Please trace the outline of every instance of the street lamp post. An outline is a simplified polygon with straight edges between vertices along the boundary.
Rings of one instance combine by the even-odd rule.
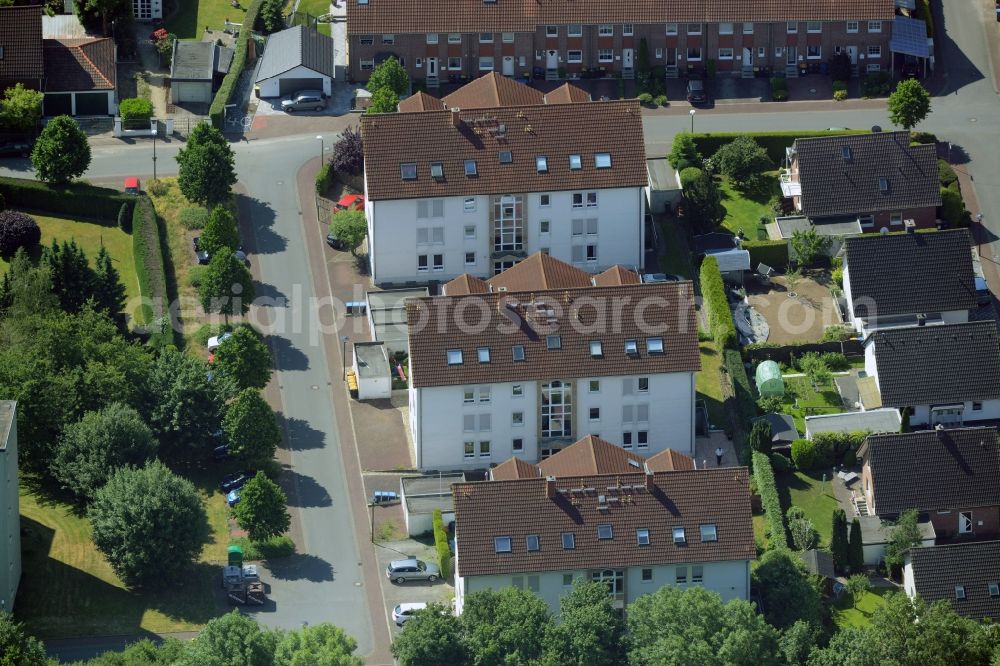
[[[696,109],[691,108],[689,112],[691,121],[691,132],[693,135],[694,131],[694,118],[696,113]]]
[[[346,382],[346,345],[350,338],[346,335],[341,337],[342,345],[342,380]]]
[[[156,164],[157,160],[156,151],[156,143],[158,132],[158,127],[153,136],[153,154],[152,158],[153,168],[153,180],[157,180],[157,175]]]
[[[320,167],[324,166],[323,165],[323,161],[325,152],[325,142],[323,136],[317,134],[316,138],[321,141],[320,163]]]

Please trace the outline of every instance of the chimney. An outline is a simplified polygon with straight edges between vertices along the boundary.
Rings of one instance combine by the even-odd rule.
[[[647,469],[645,476],[645,487],[647,491],[652,492],[655,486],[654,481],[654,473]]]
[[[904,226],[906,233],[913,234],[916,232],[915,222],[913,219],[905,219],[904,222]]]
[[[462,124],[462,120],[459,116],[460,108],[456,107],[452,107],[450,110],[450,118],[452,126],[456,128],[460,128]]]
[[[555,484],[556,478],[555,476],[547,476],[545,480],[546,496],[549,499],[554,499],[557,493]]]
[[[926,314],[918,314],[917,317],[917,326],[925,326],[927,317]]]
[[[940,423],[937,423],[935,426],[935,431],[937,431],[939,432],[944,430],[944,425]]]

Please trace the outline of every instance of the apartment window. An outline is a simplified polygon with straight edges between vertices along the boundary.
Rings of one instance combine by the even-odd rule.
[[[633,24],[623,24],[623,36],[633,36],[634,32]]]
[[[462,40],[460,33],[449,33],[447,41],[452,44],[460,44]]]
[[[464,445],[464,458],[475,458],[475,445],[473,441],[465,441],[463,447]]]
[[[958,532],[961,534],[972,534],[972,512],[959,512],[959,521]]]
[[[494,68],[494,57],[484,56],[479,58],[479,71],[492,71]]]
[[[648,528],[640,528],[636,530],[637,545],[644,546],[649,545],[650,541],[650,536]]]
[[[701,61],[702,57],[702,52],[700,47],[688,47],[687,52],[687,61]]]
[[[417,255],[417,268],[418,272],[426,272],[428,269],[428,255]]]
[[[807,59],[821,59],[822,55],[821,45],[807,45]]]
[[[732,35],[734,31],[734,24],[731,22],[723,22],[719,24],[718,30],[720,35]]]
[[[586,207],[590,208],[597,207],[598,203],[597,192],[586,192]]]
[[[666,35],[678,35],[678,23],[666,23]]]
[[[511,388],[512,397],[523,397],[523,385],[519,384],[514,384]]]
[[[443,254],[433,254],[433,261],[432,270],[437,271],[443,271],[444,267]]]
[[[715,524],[702,524],[700,527],[700,537],[702,542],[717,542],[717,530]]]
[[[382,44],[389,45],[394,44],[394,34],[383,34],[381,38]]]
[[[744,22],[742,26],[742,33],[745,35],[749,35],[754,33],[754,24],[751,22]]]
[[[679,585],[687,583],[687,574],[688,570],[686,566],[680,566],[675,568],[675,582]]]
[[[867,26],[867,31],[870,33],[878,33],[882,32],[882,21],[868,21]]]
[[[591,407],[589,410],[589,421],[600,421],[600,407]]]
[[[465,387],[463,391],[463,402],[467,404],[474,403],[475,401],[475,392],[474,388],[470,387]]]
[[[569,24],[567,27],[567,37],[578,37],[582,36],[582,24]]]
[[[540,542],[539,535],[526,535],[526,551],[538,551],[540,548]]]
[[[451,70],[462,70],[462,57],[448,57],[448,68]]]
[[[574,533],[563,533],[561,534],[563,548],[567,550],[575,549],[575,537]]]
[[[464,228],[464,238],[469,239],[476,239],[476,227],[473,225],[466,225]]]
[[[786,33],[793,34],[797,33],[797,22],[791,21],[786,22]]]
[[[473,197],[464,198],[463,204],[463,208],[464,212],[475,212],[477,207],[476,199]],[[474,171],[475,169],[475,163],[476,162],[472,161]],[[467,162],[466,170],[468,171],[468,162]]]
[[[415,180],[417,177],[417,167],[416,163],[402,163],[400,166],[401,179],[406,180]]]
[[[548,173],[547,160],[547,156],[536,156],[536,171],[539,173]]]
[[[641,393],[647,393],[649,389],[649,377],[639,377],[637,382],[638,392]]]
[[[585,255],[586,261],[591,262],[597,262],[597,244],[587,244],[585,250]]]
[[[611,157],[610,153],[602,152],[600,153],[595,153],[595,167],[599,169],[611,168]],[[595,205],[596,203],[596,193],[594,193],[595,199]]]
[[[657,60],[662,59],[663,55],[663,52],[662,48],[656,48],[655,51],[655,57]]]
[[[641,582],[652,582],[653,578],[653,570],[650,568],[645,568],[641,570]]]
[[[485,33],[479,33],[479,43],[493,43],[494,39],[493,33],[487,32]]]
[[[758,58],[762,59],[766,57],[766,51],[765,47],[758,47],[757,52],[757,54]]]
[[[490,451],[491,445],[490,441],[479,441],[479,458],[487,458],[491,455]]]
[[[808,33],[822,33],[822,21],[807,21],[806,25]]]
[[[637,445],[638,448],[643,449],[648,448],[648,431],[641,430],[636,433]]]
[[[881,68],[880,64],[876,63],[870,63],[866,65],[866,73],[880,72]]]
[[[367,45],[373,45],[374,41],[374,35],[361,35],[360,38],[360,43],[362,46]]]
[[[858,219],[859,223],[862,228],[872,228],[874,225],[874,217],[870,215],[860,216]]]
[[[359,62],[361,71],[370,71],[374,69],[374,59],[361,59]]]
[[[479,387],[479,403],[487,403],[491,402],[491,387],[488,385],[483,385]]]
[[[573,574],[563,574],[562,581],[562,585],[565,587],[573,587]]]
[[[572,208],[582,208],[584,205],[584,197],[583,193],[572,193]]]
[[[523,452],[523,438],[514,438],[512,441],[512,451],[516,453],[519,452]]]
[[[622,432],[622,444],[624,449],[629,450],[632,448],[632,432]]]
[[[512,347],[512,360],[515,362],[523,362],[525,359],[525,353],[523,345],[516,345]]]
[[[558,26],[552,25],[547,25],[545,29],[546,33],[546,37],[558,37]]]
[[[859,21],[846,21],[846,33],[859,33]]]
[[[881,45],[869,45],[867,49],[867,53],[868,57],[873,58],[881,58]]]
[[[613,538],[613,530],[611,525],[607,524],[603,525],[597,525],[597,536],[599,540],[609,540]]]
[[[477,168],[477,164],[475,160],[464,160],[464,172],[467,177],[471,177],[476,176],[478,172]],[[474,205],[474,198],[473,200],[472,200]]]
[[[700,23],[688,23],[686,27],[686,33],[689,35],[700,35],[702,31],[702,27]]]
[[[524,416],[523,412],[512,412],[512,426],[523,426],[524,420]]]
[[[507,553],[511,552],[511,539],[508,535],[503,537],[495,537],[495,553]]]
[[[890,213],[890,226],[901,226],[903,222],[901,213]]]
[[[972,410],[975,411],[981,411],[982,409],[982,402],[973,402],[972,405]]]
[[[720,60],[733,60],[733,48],[724,47],[719,49],[718,56]]]
[[[550,206],[551,199],[549,194],[539,194],[539,207],[546,207]]]
[[[636,411],[636,421],[639,423],[648,423],[649,417],[649,405],[645,403],[635,405]]]
[[[606,24],[600,24],[598,28],[598,32],[599,36],[606,37],[614,35],[614,29],[612,25]]]
[[[501,34],[503,44],[504,43],[514,43],[514,32],[505,32]]]
[[[578,170],[582,169],[582,160],[580,154],[571,154],[569,157],[569,166],[571,170]]]
[[[599,393],[601,385],[599,380],[589,380],[588,389],[590,393]]]
[[[550,220],[540,220],[539,227],[539,232],[545,234],[550,232]]]
[[[546,348],[549,350],[556,350],[561,349],[561,337],[558,335],[550,335],[546,337]]]
[[[426,36],[426,44],[437,44],[439,41],[439,37],[438,33],[428,33]]]
[[[703,581],[703,566],[699,565],[693,565],[691,568],[691,582],[697,584],[701,584]]]
[[[577,63],[582,63],[583,58],[582,54],[582,50],[568,50],[567,53],[567,62],[576,64]]]
[[[557,438],[572,437],[573,430],[572,426],[573,420],[572,389],[567,383],[557,380],[541,386],[541,426],[540,430],[542,438]]]

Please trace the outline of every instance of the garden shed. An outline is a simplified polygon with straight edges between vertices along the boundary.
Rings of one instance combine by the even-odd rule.
[[[771,360],[767,360],[760,363],[757,367],[755,374],[755,379],[759,394],[763,397],[782,397],[784,394],[784,385],[781,373],[780,367],[777,362]]]

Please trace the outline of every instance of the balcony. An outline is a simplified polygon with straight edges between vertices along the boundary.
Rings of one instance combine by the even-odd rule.
[[[788,198],[797,196],[801,196],[801,185],[793,176],[789,169],[781,169],[779,176],[781,190],[784,197]]]

